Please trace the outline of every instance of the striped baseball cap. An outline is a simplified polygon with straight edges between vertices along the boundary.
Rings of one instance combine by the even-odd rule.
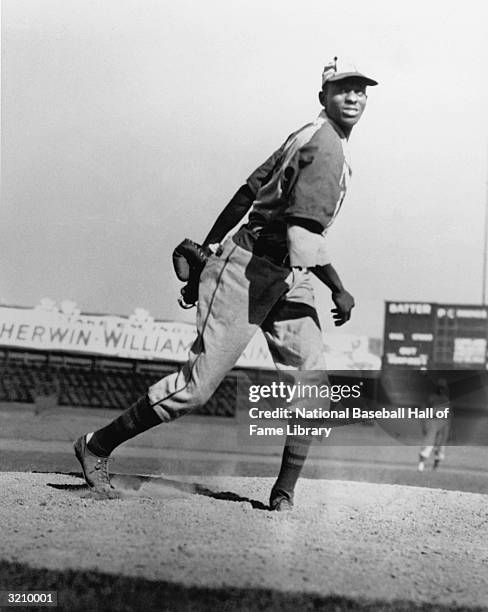
[[[322,74],[322,87],[328,82],[333,82],[352,77],[359,78],[365,81],[367,85],[374,86],[378,84],[378,82],[358,71],[357,67],[353,63],[348,60],[339,60],[338,57],[334,57],[332,61],[325,65]]]

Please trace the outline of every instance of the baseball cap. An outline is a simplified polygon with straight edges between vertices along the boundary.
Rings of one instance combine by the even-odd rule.
[[[346,78],[353,77],[359,78],[365,81],[367,85],[374,86],[378,84],[378,82],[358,71],[357,67],[353,63],[348,60],[339,60],[338,57],[334,57],[332,61],[325,66],[322,73],[322,87],[328,82],[338,81]]]

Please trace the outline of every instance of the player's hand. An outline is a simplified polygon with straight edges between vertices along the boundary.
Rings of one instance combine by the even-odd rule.
[[[332,299],[336,307],[337,308],[331,309],[335,326],[340,326],[349,321],[351,315],[351,311],[355,304],[353,296],[345,290],[332,293]]]

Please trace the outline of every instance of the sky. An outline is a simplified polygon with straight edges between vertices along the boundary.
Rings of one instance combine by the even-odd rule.
[[[357,303],[351,321],[338,331],[332,327],[329,290],[317,285],[317,308],[328,332],[382,337],[384,300],[481,303],[488,162],[486,7],[476,0],[434,2],[426,0],[350,2],[262,0],[2,0],[2,170],[0,216],[0,303],[33,307],[43,298],[75,301],[83,312],[127,315],[142,306],[156,318],[193,321],[196,310],[182,311],[176,303],[180,285],[172,270],[171,251],[185,236],[202,242],[217,215],[248,175],[282,143],[288,134],[315,118],[320,111],[317,95],[322,67],[334,56],[347,57],[381,84],[370,89],[365,114],[351,135],[349,146],[354,171],[351,186],[330,236],[334,264]]]

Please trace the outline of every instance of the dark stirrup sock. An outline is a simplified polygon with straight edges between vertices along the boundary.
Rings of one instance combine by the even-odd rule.
[[[88,450],[97,456],[106,457],[118,446],[122,443],[145,431],[162,423],[160,418],[152,407],[146,395],[141,397],[118,417],[113,420],[109,424],[95,432],[87,444]]]
[[[277,480],[272,489],[271,498],[275,497],[280,494],[284,494],[288,499],[292,500],[295,486],[300,475],[308,453],[311,442],[311,438],[288,436],[285,445],[283,452],[281,467]]]

